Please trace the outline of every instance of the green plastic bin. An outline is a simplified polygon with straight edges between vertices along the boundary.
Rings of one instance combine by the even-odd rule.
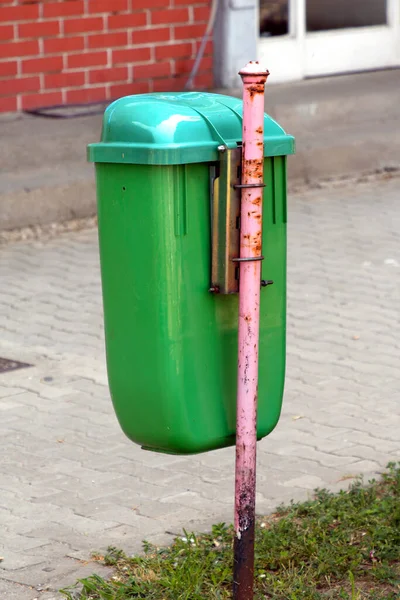
[[[238,295],[210,294],[211,232],[210,187],[210,167],[217,165],[219,145],[235,148],[242,135],[242,101],[235,98],[209,93],[161,93],[124,97],[112,103],[105,111],[101,141],[88,147],[88,160],[96,164],[99,236],[108,376],[111,395],[117,417],[124,432],[132,440],[147,449],[178,454],[198,453],[234,444],[237,372]],[[278,423],[283,395],[285,363],[286,273],[286,155],[294,153],[294,138],[286,134],[277,123],[265,114],[265,183],[263,202],[263,250],[262,277],[275,283],[261,291],[259,377],[258,438],[266,436]]]

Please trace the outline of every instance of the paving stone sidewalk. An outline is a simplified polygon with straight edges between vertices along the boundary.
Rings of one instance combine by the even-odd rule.
[[[33,367],[0,374],[0,556],[0,597],[5,600],[54,600],[60,597],[56,590],[94,571],[107,572],[90,561],[91,551],[117,545],[132,553],[140,550],[142,538],[164,544],[183,528],[201,529],[232,518],[234,450],[227,449],[188,458],[147,453],[125,439],[114,417],[107,387],[103,341],[101,295],[96,230],[86,230],[46,240],[14,243],[0,246],[0,356],[31,363]],[[316,486],[340,489],[359,474],[376,477],[389,460],[400,459],[400,325],[400,180],[395,178],[349,186],[322,188],[290,197],[288,272],[288,341],[286,390],[281,421],[273,434],[259,444],[257,509],[260,514],[287,500],[306,498]]]

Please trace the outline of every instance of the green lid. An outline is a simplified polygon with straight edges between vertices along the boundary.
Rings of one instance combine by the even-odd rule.
[[[236,98],[219,94],[187,92],[185,93],[163,93],[136,95],[120,98],[107,107],[104,115],[101,142],[88,145],[88,161],[95,162],[165,165],[218,161],[218,146],[222,144],[233,149],[242,138],[242,101]],[[286,133],[270,116],[264,115],[264,139],[265,156],[294,154],[294,138]]]

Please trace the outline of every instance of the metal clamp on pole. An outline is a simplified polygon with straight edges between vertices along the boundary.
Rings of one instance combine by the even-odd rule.
[[[255,262],[264,260],[264,256],[260,255],[262,256],[250,257],[232,258],[232,262],[239,262],[237,263],[244,262]]]

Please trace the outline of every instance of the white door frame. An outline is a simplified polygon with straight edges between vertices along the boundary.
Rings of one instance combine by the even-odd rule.
[[[327,31],[306,32],[306,0],[289,0],[289,33],[286,35],[260,39],[258,48],[259,60],[267,66],[271,73],[269,81],[275,83],[325,75],[354,72],[372,69],[400,66],[400,0],[387,0],[387,25],[360,27]]]

